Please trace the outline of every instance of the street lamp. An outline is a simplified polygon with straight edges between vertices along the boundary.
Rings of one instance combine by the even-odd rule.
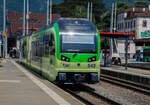
[[[29,0],[27,0],[27,14],[26,14],[27,26],[26,34],[28,35],[29,22],[29,17],[30,19],[29,14]]]
[[[25,17],[26,11],[25,13],[26,7],[26,0],[24,0],[23,9],[23,36],[25,36],[25,19],[26,21]]]
[[[7,41],[6,28],[6,0],[3,0],[3,34],[2,34],[4,38],[3,41],[3,58],[6,58],[7,54]]]

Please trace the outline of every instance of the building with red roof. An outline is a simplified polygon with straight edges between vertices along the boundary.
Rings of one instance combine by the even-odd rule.
[[[150,7],[148,8],[140,8],[132,7],[134,8],[130,8],[122,11],[118,14],[117,19],[117,31],[120,32],[135,33],[136,33],[136,39],[146,38],[150,38],[150,35],[146,34],[150,32]]]
[[[7,24],[9,33],[8,31],[8,37],[15,37],[19,35],[22,35],[22,29],[18,27],[22,27],[23,25],[22,26],[23,20],[23,15],[22,13],[12,12],[8,12],[7,19]],[[29,20],[29,28],[40,28],[45,26],[46,24],[46,14],[36,13],[32,13],[28,16],[30,17]],[[53,23],[62,16],[58,15],[60,14],[52,14],[52,23]]]
[[[8,12],[7,17],[7,27],[8,43],[8,47],[10,48],[14,46],[16,46],[16,40],[17,36],[21,36],[23,31],[22,32],[23,22],[23,14],[18,12]],[[29,29],[34,29],[34,28],[38,29],[44,27],[46,24],[46,16],[47,18],[46,14],[38,13],[30,13],[29,16],[30,17],[29,20]],[[61,14],[52,14],[52,23],[53,23],[62,16],[59,15]],[[29,30],[29,34],[32,31],[34,30]]]
[[[117,32],[130,33],[136,33],[136,35],[134,41],[131,40],[130,43],[130,52],[129,52],[131,59],[136,51],[137,50],[141,50],[144,48],[141,46],[135,46],[138,45],[142,45],[141,42],[142,41],[146,40],[144,39],[149,39],[150,37],[150,4],[149,7],[142,8],[132,7],[134,8],[129,8],[125,10],[120,11],[117,16]],[[118,41],[118,47],[120,50],[120,55],[124,55],[125,52],[123,51],[126,51],[121,49],[123,48],[125,49],[123,42],[124,44],[123,40],[122,43],[123,41],[122,45],[120,41]],[[136,41],[136,45],[135,43]]]

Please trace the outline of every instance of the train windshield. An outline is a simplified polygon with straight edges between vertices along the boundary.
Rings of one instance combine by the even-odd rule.
[[[64,53],[97,53],[97,36],[95,35],[77,35],[73,34],[71,35],[67,35],[63,34],[62,36],[61,34],[61,52]]]
[[[56,22],[59,24],[60,35],[61,43],[60,41],[61,47],[61,52],[68,53],[97,53],[97,41],[96,26],[91,22],[85,19],[76,19],[71,18],[67,19],[60,19]]]

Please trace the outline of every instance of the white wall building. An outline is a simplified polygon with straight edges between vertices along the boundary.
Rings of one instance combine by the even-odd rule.
[[[117,15],[117,32],[132,33],[136,33],[135,39],[150,38],[150,9],[146,8],[129,8],[131,9],[127,9],[121,12]],[[119,53],[121,57],[124,57],[125,53],[125,40],[117,40]],[[130,39],[130,43],[128,47],[129,52],[128,56],[131,58],[132,58],[136,51],[137,47],[136,47],[134,42],[131,40]],[[142,47],[138,47],[138,49],[142,49]]]

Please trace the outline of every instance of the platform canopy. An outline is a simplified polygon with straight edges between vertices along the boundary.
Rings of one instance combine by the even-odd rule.
[[[127,38],[132,37],[130,38],[135,37],[136,33],[120,33],[114,32],[116,33],[112,32],[103,32],[99,31],[101,37],[108,38]]]
[[[112,32],[103,32],[99,31],[100,35],[100,37],[103,37],[106,41],[106,38],[115,38],[124,39],[125,41],[125,53],[126,51],[125,56],[125,68],[127,71],[128,63],[128,41],[129,39],[133,39],[135,37],[136,33],[120,33],[114,32],[116,33]],[[111,44],[110,47],[110,52],[109,53],[110,57],[108,58],[111,58],[112,54],[113,44]],[[106,60],[107,56],[106,58],[106,54],[105,52],[104,66],[106,66],[107,65]],[[108,59],[110,65],[112,65],[112,59]],[[106,52],[106,48],[105,46],[105,50]]]
[[[133,41],[135,42],[136,46],[150,46],[150,38],[143,38],[141,39],[134,39]]]

